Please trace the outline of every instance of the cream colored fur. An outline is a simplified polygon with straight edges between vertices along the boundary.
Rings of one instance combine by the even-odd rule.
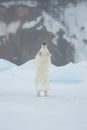
[[[46,96],[47,96],[49,88],[49,65],[51,58],[51,54],[48,49],[46,44],[45,47],[43,44],[40,50],[37,54],[35,58],[36,62],[36,70],[35,85],[38,97],[39,95],[40,97],[40,92],[43,91],[45,95]]]

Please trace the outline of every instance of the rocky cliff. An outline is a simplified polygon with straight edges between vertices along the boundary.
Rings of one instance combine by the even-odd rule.
[[[80,2],[79,4],[74,2],[75,3],[70,3],[66,0],[65,3],[61,3],[62,1],[59,3],[57,0],[53,2],[53,0],[49,1],[38,1],[40,0],[34,1],[15,1],[17,0],[12,1],[8,1],[0,2],[0,58],[3,58],[15,63],[19,65],[33,58],[34,58],[42,43],[45,42],[48,44],[48,48],[49,48],[52,54],[52,63],[58,66],[64,65],[70,62],[75,62],[78,58],[79,60],[79,48],[82,49],[80,48],[84,49],[81,51],[86,51],[87,41],[85,37],[83,37],[83,39],[79,38],[78,31],[79,33],[78,27],[77,29],[78,25],[81,32],[85,31],[84,33],[86,33],[85,27],[83,25],[84,23],[80,26],[78,22],[78,18],[74,18],[74,10],[76,10],[78,14],[79,7],[82,8],[87,7],[84,3],[84,2],[87,4],[84,0],[80,6]],[[80,47],[78,43],[75,43],[81,41],[80,45],[82,45]],[[83,22],[84,20],[85,22],[85,16],[84,18]],[[82,56],[84,56],[83,54],[82,52]],[[81,15],[82,17],[82,12]],[[78,45],[78,49],[77,48]]]

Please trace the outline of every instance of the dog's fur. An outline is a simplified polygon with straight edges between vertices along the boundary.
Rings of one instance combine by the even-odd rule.
[[[49,73],[48,75],[49,68],[49,64],[51,60],[51,54],[48,49],[46,44],[44,43],[43,43],[41,48],[37,54],[35,58],[36,62],[36,72],[35,85],[37,93],[37,96],[40,96],[40,92],[43,91],[45,95],[46,96],[47,96],[49,88]]]

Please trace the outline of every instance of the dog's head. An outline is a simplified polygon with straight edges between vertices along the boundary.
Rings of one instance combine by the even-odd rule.
[[[39,55],[46,56],[51,56],[51,53],[49,51],[46,43],[43,43],[39,52]]]
[[[45,43],[43,43],[41,47],[44,51],[45,50],[47,49],[47,44]]]

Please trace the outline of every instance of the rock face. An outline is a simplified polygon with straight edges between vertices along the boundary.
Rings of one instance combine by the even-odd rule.
[[[30,7],[26,5],[21,4],[19,5],[9,6],[9,8],[3,5],[0,5],[0,58],[3,58],[17,64],[18,65],[22,64],[27,61],[35,57],[35,56],[37,52],[40,48],[42,43],[45,42],[48,44],[48,48],[49,48],[52,54],[52,63],[58,66],[64,65],[70,62],[74,62],[74,48],[64,37],[65,32],[64,31],[62,27],[60,26],[57,32],[52,33],[53,30],[54,32],[54,28],[53,28],[50,30],[48,25],[50,25],[50,20],[49,22],[48,17],[45,18],[43,14],[43,10],[41,8],[37,7]],[[55,30],[58,28],[55,23]],[[46,21],[47,19],[47,23],[46,25]]]

